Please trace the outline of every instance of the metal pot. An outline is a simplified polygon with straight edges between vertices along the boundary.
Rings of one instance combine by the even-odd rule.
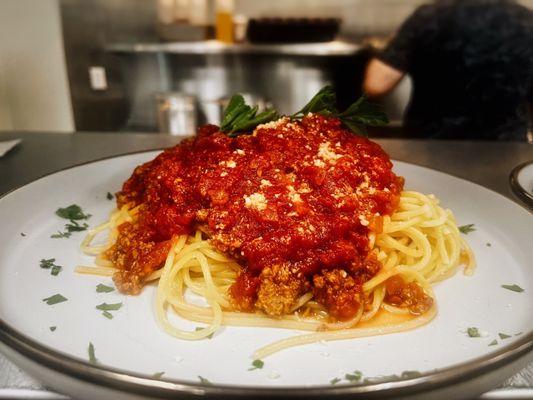
[[[155,94],[156,109],[159,131],[165,133],[176,136],[189,136],[195,134],[198,123],[198,118],[197,97],[179,92],[163,92]]]

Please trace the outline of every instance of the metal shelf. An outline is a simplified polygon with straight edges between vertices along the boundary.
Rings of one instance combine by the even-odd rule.
[[[252,44],[248,43],[238,44],[227,44],[215,40],[192,42],[146,43],[116,43],[105,46],[106,51],[117,53],[167,53],[180,54],[203,55],[246,54],[264,54],[281,55],[304,56],[350,56],[355,54],[363,47],[357,44],[341,41],[335,41],[320,43],[284,44]]]

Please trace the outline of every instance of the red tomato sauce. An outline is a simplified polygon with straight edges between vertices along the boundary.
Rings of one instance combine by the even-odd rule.
[[[129,293],[137,293],[142,286],[143,278],[163,264],[162,251],[173,236],[193,233],[197,228],[205,232],[215,247],[235,258],[243,266],[242,274],[230,291],[237,309],[248,310],[259,304],[266,313],[276,315],[281,310],[286,310],[291,299],[272,310],[265,303],[278,301],[280,296],[295,297],[309,290],[315,290],[315,297],[322,298],[329,310],[339,309],[337,317],[343,320],[353,315],[360,298],[336,293],[346,287],[360,292],[362,283],[377,273],[381,265],[369,257],[369,233],[380,229],[382,216],[392,214],[398,203],[404,179],[395,175],[389,158],[379,145],[345,129],[337,119],[308,114],[302,121],[291,121],[287,118],[257,127],[254,133],[231,138],[212,125],[202,126],[197,136],[163,152],[153,160],[136,168],[117,196],[118,206],[126,204],[141,205],[138,218],[128,229],[120,231],[119,240],[109,253],[114,262],[121,270],[116,280],[120,289]],[[352,282],[339,286],[338,275],[324,276],[325,271],[344,270]],[[332,284],[339,287],[330,296],[326,293]],[[316,279],[327,286],[314,289]],[[288,284],[291,279],[301,281],[296,285]],[[152,250],[157,256],[147,256]],[[337,296],[342,304],[335,304]]]

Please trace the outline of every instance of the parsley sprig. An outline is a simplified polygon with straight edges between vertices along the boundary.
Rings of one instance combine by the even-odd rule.
[[[350,105],[345,111],[341,112],[336,108],[336,94],[331,86],[326,86],[319,91],[310,101],[310,102],[294,115],[293,118],[301,118],[308,113],[317,113],[326,116],[331,116],[340,119],[343,124],[354,133],[363,136],[367,136],[366,126],[378,126],[387,124],[389,121],[387,116],[379,105],[374,103],[369,102],[367,96],[363,95],[355,102]]]
[[[220,129],[231,137],[239,136],[237,132],[240,132],[250,130],[258,125],[272,121],[280,117],[275,109],[268,109],[258,114],[257,113],[258,109],[257,105],[253,108],[246,104],[243,96],[239,94],[233,96],[224,111]]]
[[[379,105],[369,102],[367,97],[364,95],[342,112],[337,109],[336,102],[336,95],[332,86],[324,86],[301,110],[289,117],[294,120],[299,120],[309,113],[316,113],[325,116],[335,117],[341,120],[344,126],[356,134],[366,136],[366,126],[375,126],[384,125],[389,122],[387,116]],[[280,116],[276,110],[272,109],[268,109],[261,113],[257,114],[258,109],[245,104],[244,99],[242,95],[234,95],[224,111],[220,129],[231,137],[248,133],[258,125],[278,119]]]

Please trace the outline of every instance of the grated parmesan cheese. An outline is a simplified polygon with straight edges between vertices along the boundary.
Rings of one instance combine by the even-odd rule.
[[[325,142],[320,144],[318,154],[319,157],[326,161],[335,161],[340,158],[342,157],[342,155],[335,153],[330,147],[330,142]]]
[[[265,197],[262,193],[254,193],[248,196],[244,195],[245,206],[248,208],[253,208],[261,211],[267,208],[267,201]]]
[[[288,193],[289,199],[293,202],[302,202],[302,200],[300,194],[296,192],[294,186],[290,185],[286,187],[289,191],[289,195]]]
[[[313,162],[314,165],[320,168],[322,168],[326,165],[325,164],[322,160],[318,159],[314,159]]]
[[[258,125],[255,129],[254,132],[259,129],[273,129],[277,128],[281,125],[289,121],[289,117],[282,117],[280,119],[263,124]]]

